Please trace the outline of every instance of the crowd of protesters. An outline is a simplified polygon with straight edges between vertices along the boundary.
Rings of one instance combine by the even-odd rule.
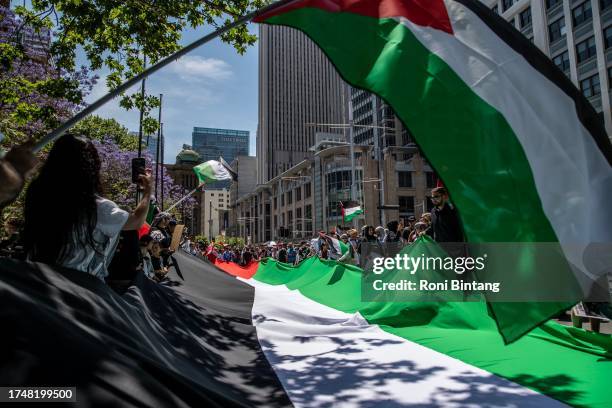
[[[413,215],[405,221],[390,221],[386,227],[367,225],[357,229],[338,225],[329,231],[320,231],[313,239],[294,242],[270,242],[254,245],[227,244],[222,242],[207,244],[186,240],[182,250],[194,255],[205,255],[210,261],[233,262],[246,267],[251,262],[266,258],[271,258],[287,264],[296,265],[305,259],[314,256],[327,260],[335,260],[342,263],[364,266],[366,259],[374,254],[387,255],[398,250],[425,235],[439,242],[463,242],[463,235],[457,214],[449,200],[446,190],[441,186],[432,190],[432,201],[434,205],[432,212],[424,213],[417,219]]]

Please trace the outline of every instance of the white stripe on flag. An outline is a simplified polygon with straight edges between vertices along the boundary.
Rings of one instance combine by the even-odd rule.
[[[297,291],[287,289],[284,285],[274,286],[256,281],[238,278],[256,289],[252,313],[253,320],[262,349],[294,405],[298,407],[319,407],[406,406],[410,405],[456,407],[471,405],[480,406],[560,407],[565,405],[539,393],[443,354],[385,332],[376,325],[371,325],[358,313],[352,315],[335,310],[306,298]]]
[[[349,216],[359,211],[361,211],[361,206],[356,206],[358,207],[345,208],[345,216]]]

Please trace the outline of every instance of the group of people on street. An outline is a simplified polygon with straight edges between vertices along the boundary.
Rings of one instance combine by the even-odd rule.
[[[390,221],[385,227],[368,225],[361,227],[360,231],[354,228],[333,227],[330,232],[320,231],[317,236],[308,241],[288,242],[270,242],[257,245],[232,245],[220,242],[207,245],[187,239],[183,250],[193,255],[205,255],[212,261],[233,262],[246,267],[250,262],[266,258],[271,258],[283,263],[296,265],[305,259],[314,256],[327,260],[335,260],[342,263],[363,266],[365,259],[361,258],[373,252],[382,255],[388,253],[390,249],[396,252],[404,246],[410,244],[425,234],[437,242],[463,242],[463,234],[458,216],[455,209],[449,200],[448,194],[443,186],[432,190],[432,202],[434,206],[431,212],[423,213],[417,220],[413,215],[405,221]]]

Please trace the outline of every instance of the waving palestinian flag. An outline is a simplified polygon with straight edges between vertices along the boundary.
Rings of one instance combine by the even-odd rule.
[[[250,264],[245,269],[233,263],[216,262],[216,266],[254,288],[254,298],[251,313],[261,347],[292,403],[300,407],[335,406],[359,407],[364,406],[513,406],[552,407],[564,404],[580,406],[605,406],[612,402],[607,378],[612,374],[610,364],[601,363],[612,350],[612,341],[609,337],[550,322],[510,345],[505,345],[483,299],[476,295],[472,301],[439,303],[390,301],[362,302],[362,279],[364,271],[356,267],[311,257],[294,267],[268,259]],[[404,252],[410,256],[439,256],[441,249],[427,237],[422,237]]]
[[[339,204],[341,211],[343,222],[350,222],[354,218],[359,215],[364,213],[363,209],[359,203],[354,202],[350,201],[345,206],[341,201]]]
[[[586,273],[584,250],[591,243],[612,243],[612,149],[600,118],[580,92],[551,61],[513,27],[476,0],[297,0],[264,15],[257,21],[269,24],[290,26],[301,30],[319,45],[344,79],[353,86],[376,93],[392,106],[446,186],[459,213],[468,241],[474,243],[510,242],[526,243],[524,261],[511,273],[496,272],[492,268],[478,277],[484,281],[512,282],[532,292],[535,300],[543,287],[534,284],[533,276],[545,276],[559,284],[562,301],[540,303],[491,303],[490,308],[506,341],[512,342],[545,320],[581,300],[590,289],[588,282],[580,288],[579,279]],[[557,243],[560,260],[552,267],[541,267],[546,261],[530,243]]]
[[[202,163],[194,167],[193,170],[197,177],[200,183],[208,183],[223,180],[237,180],[237,175],[221,157],[220,161],[212,160]]]

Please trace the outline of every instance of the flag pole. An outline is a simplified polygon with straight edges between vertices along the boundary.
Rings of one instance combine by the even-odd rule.
[[[157,141],[159,145],[161,142],[160,153],[161,157],[160,176],[161,204],[161,212],[164,208],[164,142],[163,123],[160,123],[160,140]]]
[[[161,142],[161,130],[162,108],[162,102],[163,94],[160,94],[160,101],[158,119],[157,145],[156,151],[155,168],[155,196],[158,200],[158,192],[159,172],[160,146]]]
[[[139,122],[138,145],[138,157],[140,158],[142,155],[142,149],[143,129],[144,105],[140,107],[139,116]],[[141,80],[141,95],[142,103],[144,104],[145,97],[146,93],[145,87],[146,81],[146,77]],[[143,66],[146,71],[146,55],[143,55]]]
[[[296,0],[281,0],[267,6],[249,13],[209,34],[204,36],[165,58],[152,65],[139,74],[126,81],[110,92],[100,98],[63,123],[38,141],[33,148],[34,153],[38,152],[47,144],[57,139],[77,123],[111,100],[115,98],[139,82],[193,50],[204,44],[209,42],[235,28],[269,12],[284,6]]]
[[[165,212],[169,212],[185,200],[195,193],[200,187],[204,186],[204,183],[202,183],[199,185],[194,189],[186,195],[184,196],[178,201],[168,208]]]

